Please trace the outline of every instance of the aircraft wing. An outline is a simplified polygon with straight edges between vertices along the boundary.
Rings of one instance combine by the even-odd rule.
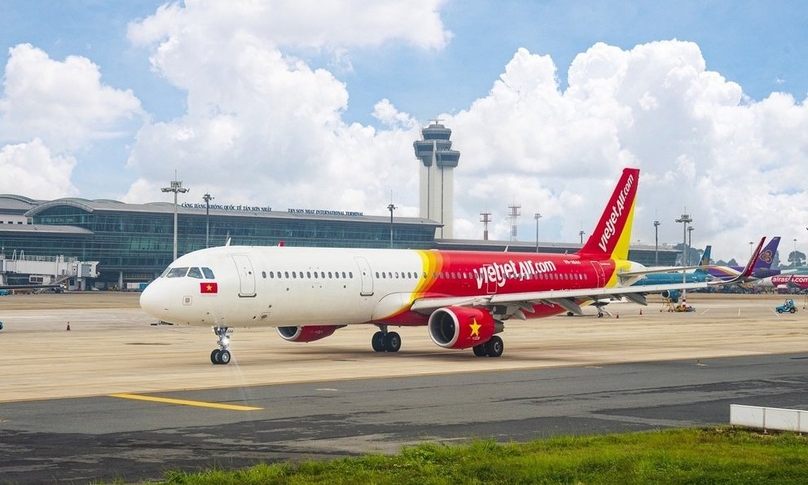
[[[475,306],[479,307],[500,306],[512,306],[512,311],[506,313],[519,316],[519,311],[532,313],[534,305],[540,304],[557,305],[576,314],[582,314],[581,303],[624,297],[629,300],[642,305],[648,304],[644,295],[673,289],[682,290],[701,289],[709,287],[707,282],[671,285],[667,284],[661,285],[627,286],[544,291],[457,297],[419,298],[412,305],[410,310],[422,313],[428,313],[446,306]]]
[[[642,270],[630,271],[620,271],[617,276],[623,279],[651,274],[660,274],[679,273],[692,270],[701,269],[705,270],[709,268],[716,267],[715,265],[698,265],[696,266],[690,266],[682,267],[684,266],[672,267],[653,267]]]

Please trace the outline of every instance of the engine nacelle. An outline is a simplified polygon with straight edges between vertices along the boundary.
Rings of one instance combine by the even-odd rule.
[[[444,307],[433,312],[429,317],[428,326],[430,336],[434,343],[442,348],[461,349],[467,348],[486,343],[496,332],[496,324],[492,316],[488,311],[475,308],[459,307]]]
[[[339,328],[344,326],[324,325],[316,325],[314,326],[295,326],[277,327],[277,331],[282,338],[287,341],[298,342],[310,342],[322,339],[331,335]]]
[[[681,296],[681,291],[677,290],[663,290],[661,293],[662,298],[664,298],[668,299],[672,302],[674,303],[678,302],[678,301]]]

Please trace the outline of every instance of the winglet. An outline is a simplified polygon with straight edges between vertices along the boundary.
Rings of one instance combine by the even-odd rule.
[[[742,283],[748,280],[754,270],[754,266],[761,252],[765,240],[765,236],[761,238],[761,239],[757,247],[741,273],[735,277],[729,280],[715,282],[715,284],[720,284],[724,285]]]
[[[639,179],[639,168],[625,168],[599,221],[590,235],[587,242],[577,254],[590,259],[613,259],[626,260],[628,256],[636,193]]]

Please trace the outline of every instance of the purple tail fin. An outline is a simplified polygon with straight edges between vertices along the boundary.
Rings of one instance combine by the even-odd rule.
[[[753,268],[754,270],[765,269],[770,269],[772,264],[781,238],[780,235],[772,238],[769,242],[763,249],[756,260]]]

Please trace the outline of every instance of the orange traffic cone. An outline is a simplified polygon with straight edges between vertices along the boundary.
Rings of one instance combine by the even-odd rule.
[[[616,313],[616,317],[614,318],[619,319],[619,313]]]
[[[642,309],[639,310],[639,315],[642,315]]]
[[[66,331],[70,331],[71,330],[70,325],[70,324],[68,321],[67,324]]]

